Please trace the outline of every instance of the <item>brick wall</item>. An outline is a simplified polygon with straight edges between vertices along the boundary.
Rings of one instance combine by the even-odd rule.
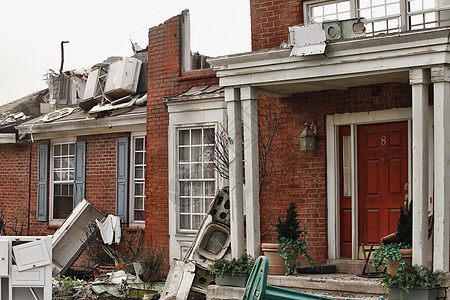
[[[28,207],[30,182],[29,169],[31,144],[27,143],[20,143],[16,144],[4,144],[0,145],[0,168],[1,172],[0,181],[0,217],[7,225],[20,232],[24,235],[28,234]],[[6,232],[9,236],[14,233],[6,228]],[[15,217],[18,221],[16,225]]]
[[[391,83],[387,84],[354,88],[344,91],[328,91],[317,93],[300,94],[286,99],[263,98],[260,102],[260,113],[262,105],[272,109],[276,116],[278,134],[274,148],[273,159],[275,166],[261,197],[261,231],[265,232],[269,227],[270,223],[275,223],[278,215],[285,216],[289,201],[296,201],[301,225],[308,225],[308,249],[317,263],[324,263],[327,258],[327,202],[326,179],[326,115],[350,112],[360,112],[411,106],[411,90],[409,85]],[[317,151],[300,151],[299,137],[304,128],[303,124],[307,121],[314,121],[318,128]],[[262,237],[263,242],[276,242],[276,234],[272,232]],[[263,134],[267,134],[267,129],[264,125],[264,119],[260,117]]]
[[[165,250],[168,258],[169,243],[168,196],[168,182],[173,179],[168,178],[168,130],[169,120],[167,108],[163,101],[163,97],[176,95],[191,86],[213,84],[218,84],[218,80],[211,69],[201,70],[182,74],[180,64],[181,58],[180,45],[180,38],[182,15],[178,15],[149,30],[149,43],[148,50],[149,54],[148,73],[147,124],[147,135],[146,200],[146,240],[151,243]]]
[[[82,136],[78,137],[78,141],[86,141],[86,199],[104,214],[115,214],[116,180],[116,139],[122,137],[129,137],[130,133],[117,133],[117,134]]]
[[[279,47],[283,41],[288,43],[289,39],[288,26],[298,25],[303,23],[303,7],[302,1],[296,0],[250,0],[251,25],[252,47],[253,51],[275,47]]]

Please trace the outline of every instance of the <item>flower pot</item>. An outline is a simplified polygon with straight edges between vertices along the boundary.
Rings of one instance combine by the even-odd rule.
[[[386,270],[389,274],[394,275],[398,269],[399,269],[400,265],[399,261],[393,261],[389,259],[387,259],[387,270]],[[399,249],[400,254],[401,252],[402,258],[408,265],[412,265],[412,249]]]
[[[269,259],[269,263],[268,274],[275,275],[285,275],[286,271],[286,268],[284,263],[284,259],[280,256],[278,243],[262,243],[261,246],[262,252],[263,250],[263,255],[267,257]],[[291,269],[295,266],[292,264]]]
[[[250,274],[246,274],[236,273],[234,275],[231,273],[226,273],[228,272],[224,273],[222,277],[220,279],[216,274],[216,284],[222,286],[224,286],[245,287]]]
[[[403,290],[397,287],[393,287],[389,288],[389,300],[436,300],[439,288],[440,287],[430,288],[415,287],[409,290],[409,293],[407,293]]]

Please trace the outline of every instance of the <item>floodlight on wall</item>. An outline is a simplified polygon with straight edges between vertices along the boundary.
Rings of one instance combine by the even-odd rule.
[[[316,148],[317,126],[313,123],[315,122],[308,123],[310,122],[306,122],[304,125],[306,126],[300,136],[300,150],[303,151],[307,151],[316,150]]]

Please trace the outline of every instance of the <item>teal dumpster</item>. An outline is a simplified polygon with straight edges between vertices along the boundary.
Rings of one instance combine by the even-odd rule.
[[[260,256],[256,261],[251,273],[247,283],[244,295],[243,300],[284,300],[293,299],[297,300],[320,299],[325,299],[332,300],[329,298],[323,297],[291,290],[279,287],[273,286],[267,284],[267,275],[269,263],[268,258],[264,256]]]

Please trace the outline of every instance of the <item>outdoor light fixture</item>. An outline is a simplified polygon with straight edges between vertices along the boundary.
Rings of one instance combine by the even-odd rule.
[[[300,151],[316,150],[316,144],[317,128],[314,122],[308,123],[310,122],[306,122],[304,125],[306,126],[300,136]]]

